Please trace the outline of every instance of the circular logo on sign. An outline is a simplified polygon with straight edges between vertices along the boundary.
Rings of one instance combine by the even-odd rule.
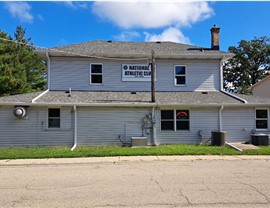
[[[127,64],[126,66],[125,64],[123,67],[124,70],[127,70],[128,68]]]

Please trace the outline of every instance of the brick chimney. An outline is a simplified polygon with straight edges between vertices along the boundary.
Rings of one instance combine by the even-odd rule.
[[[220,28],[219,28],[215,25],[211,28],[210,32],[211,30],[211,49],[214,50],[219,50],[220,48],[220,38],[219,31],[220,33]]]

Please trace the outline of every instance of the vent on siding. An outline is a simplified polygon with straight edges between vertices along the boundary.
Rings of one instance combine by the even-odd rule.
[[[27,107],[23,106],[15,106],[14,111],[13,111],[15,116],[18,118],[23,118],[27,116]]]

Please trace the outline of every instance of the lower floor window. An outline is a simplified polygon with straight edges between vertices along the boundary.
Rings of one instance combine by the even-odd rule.
[[[58,108],[52,108],[48,109],[48,128],[60,128],[60,109]]]
[[[170,130],[174,131],[179,130],[188,130],[190,129],[189,118],[189,110],[161,110],[161,130]]]
[[[257,109],[256,112],[256,129],[268,129],[268,110],[266,109]]]

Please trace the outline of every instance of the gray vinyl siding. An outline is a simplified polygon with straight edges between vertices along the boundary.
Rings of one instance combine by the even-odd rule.
[[[122,81],[121,68],[123,63],[132,64],[148,64],[148,61],[119,61],[99,60],[84,58],[52,58],[51,63],[50,90],[66,90],[70,88],[74,90],[86,90],[109,91],[150,91],[150,82],[146,82]],[[157,91],[216,91],[220,89],[220,75],[219,60],[174,60],[162,61],[158,60],[156,64],[157,78]],[[90,63],[99,63],[103,64],[103,85],[90,85]],[[186,86],[174,86],[174,65],[183,65],[187,66]]]
[[[0,109],[0,147],[21,146],[71,146],[73,143],[73,134],[71,108],[69,107],[61,107],[61,129],[47,129],[47,107],[29,107],[27,117],[19,119],[14,116],[13,111],[15,106],[1,106]]]
[[[150,113],[150,109],[142,108],[106,108],[82,107],[78,107],[78,133],[77,137],[79,146],[88,145],[122,145],[119,139],[119,135],[122,140],[129,142],[131,141],[131,137],[138,137],[142,136],[142,122],[145,115]]]
[[[179,107],[175,109],[185,109],[189,110],[190,114],[190,130],[176,131],[167,131],[161,130],[160,122],[161,120],[161,112],[162,108],[157,110],[157,123],[156,127],[157,137],[156,142],[158,145],[163,144],[198,144],[202,141],[200,136],[199,131],[202,130],[203,136],[203,142],[207,140],[211,137],[211,131],[218,130],[219,125],[218,112],[218,108],[187,108],[179,106]]]
[[[223,130],[226,131],[226,140],[229,142],[240,142],[249,141],[250,139],[250,135],[255,129],[255,108],[224,108],[222,115]]]

